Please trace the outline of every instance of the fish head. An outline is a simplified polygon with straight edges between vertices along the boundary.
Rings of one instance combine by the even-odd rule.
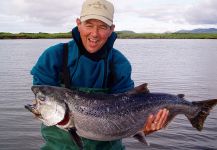
[[[64,118],[67,112],[67,108],[68,109],[66,104],[64,101],[64,96],[59,95],[62,94],[56,91],[59,91],[55,89],[55,87],[50,86],[36,85],[31,87],[32,90],[35,95],[35,99],[33,103],[34,104],[28,104],[24,107],[34,114],[40,120],[46,125],[49,126],[55,125],[62,121]]]

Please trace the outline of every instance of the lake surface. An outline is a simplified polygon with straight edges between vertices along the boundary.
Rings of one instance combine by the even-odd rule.
[[[117,40],[115,46],[116,48],[121,50],[130,61],[133,69],[132,77],[137,85],[145,82],[149,84],[149,89],[154,92],[165,92],[175,94],[183,93],[188,100],[195,101],[217,98],[217,40],[153,40]],[[44,49],[54,44],[61,42],[65,42],[70,41],[67,39],[39,39],[35,40],[0,40],[0,119],[0,150],[37,150],[43,143],[40,133],[40,121],[34,119],[32,115],[24,109],[24,105],[31,102],[34,97],[30,89],[32,82],[32,78],[29,72]],[[212,110],[206,121],[204,129],[201,133],[192,128],[186,117],[182,115],[177,116],[169,125],[167,128],[147,136],[146,139],[151,145],[146,147],[132,138],[128,138],[123,140],[126,146],[127,150],[140,150],[144,149],[155,150],[159,149],[164,150],[217,150],[217,107]]]

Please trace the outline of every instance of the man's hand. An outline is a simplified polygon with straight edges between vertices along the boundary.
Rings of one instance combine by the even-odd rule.
[[[164,127],[169,113],[170,112],[166,109],[160,109],[157,114],[156,116],[152,115],[149,116],[147,120],[143,130],[145,135],[147,135],[155,131],[159,130]]]

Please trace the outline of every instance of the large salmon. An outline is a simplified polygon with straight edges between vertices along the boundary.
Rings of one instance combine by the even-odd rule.
[[[165,108],[169,110],[169,115],[166,124],[167,124],[178,114],[184,114],[191,123],[193,127],[200,131],[203,129],[203,125],[205,120],[213,106],[217,105],[217,99],[191,102],[185,100],[183,94],[175,95],[163,93],[152,93],[148,91],[145,84],[143,84],[131,91],[126,93],[115,94],[87,93],[70,90],[65,88],[41,85],[32,86],[32,90],[35,95],[35,101],[33,105],[28,104],[25,107],[37,116],[45,125],[50,126],[55,125],[60,128],[71,132],[76,143],[82,148],[82,144],[79,138],[81,136],[90,139],[104,141],[109,141],[123,138],[136,135],[141,141],[140,134],[149,115],[157,113],[159,109]],[[79,135],[77,137],[75,133]]]

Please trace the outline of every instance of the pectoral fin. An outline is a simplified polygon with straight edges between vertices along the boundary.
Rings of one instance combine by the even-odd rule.
[[[139,141],[140,142],[147,146],[150,146],[150,144],[146,141],[144,137],[144,133],[142,132],[143,131],[139,132],[133,136],[133,137]]]
[[[71,128],[68,130],[73,140],[77,146],[78,146],[79,150],[83,150],[83,143],[81,139],[76,132],[76,128]]]

